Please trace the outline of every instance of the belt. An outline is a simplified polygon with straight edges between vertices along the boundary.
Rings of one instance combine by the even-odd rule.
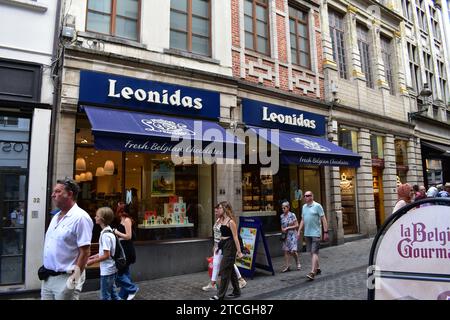
[[[59,272],[47,269],[50,276],[56,276],[64,274],[67,274],[67,272],[63,271],[59,271]]]

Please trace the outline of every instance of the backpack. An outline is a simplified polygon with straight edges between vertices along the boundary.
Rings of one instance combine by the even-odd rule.
[[[127,266],[127,262],[124,250],[121,244],[119,238],[110,230],[105,231],[113,234],[116,240],[115,250],[114,254],[112,258],[115,262],[116,267],[119,273],[125,270]]]

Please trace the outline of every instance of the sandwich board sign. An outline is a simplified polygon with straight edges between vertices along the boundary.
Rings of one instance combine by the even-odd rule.
[[[260,219],[256,217],[240,217],[239,228],[238,232],[242,238],[244,247],[246,247],[250,253],[244,255],[243,259],[237,259],[236,264],[242,275],[253,279],[256,267],[270,272],[274,275],[274,270],[272,264],[270,255],[264,233],[262,229],[262,224]]]
[[[450,198],[432,198],[418,201],[401,208],[388,218],[374,239],[370,253],[368,273],[368,300],[450,300]]]

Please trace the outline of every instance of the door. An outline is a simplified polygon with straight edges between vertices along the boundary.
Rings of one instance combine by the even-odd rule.
[[[23,283],[24,260],[25,226],[27,171],[22,169],[5,170],[0,168],[0,262],[0,285]]]
[[[374,167],[372,168],[373,174],[373,181],[374,203],[376,216],[376,220],[377,228],[379,229],[384,222],[385,218],[384,206],[384,202],[382,174],[382,168],[378,167]]]

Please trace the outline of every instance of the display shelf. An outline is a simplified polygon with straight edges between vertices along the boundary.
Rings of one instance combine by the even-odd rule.
[[[252,170],[250,171],[244,171],[243,176],[243,184],[242,188],[243,192],[243,211],[248,212],[270,212],[273,208],[273,183],[272,176],[265,175],[261,176],[259,170]]]
[[[190,227],[194,227],[194,223],[187,223],[185,224],[157,224],[149,225],[139,224],[138,227],[140,229],[153,229],[172,228]]]

